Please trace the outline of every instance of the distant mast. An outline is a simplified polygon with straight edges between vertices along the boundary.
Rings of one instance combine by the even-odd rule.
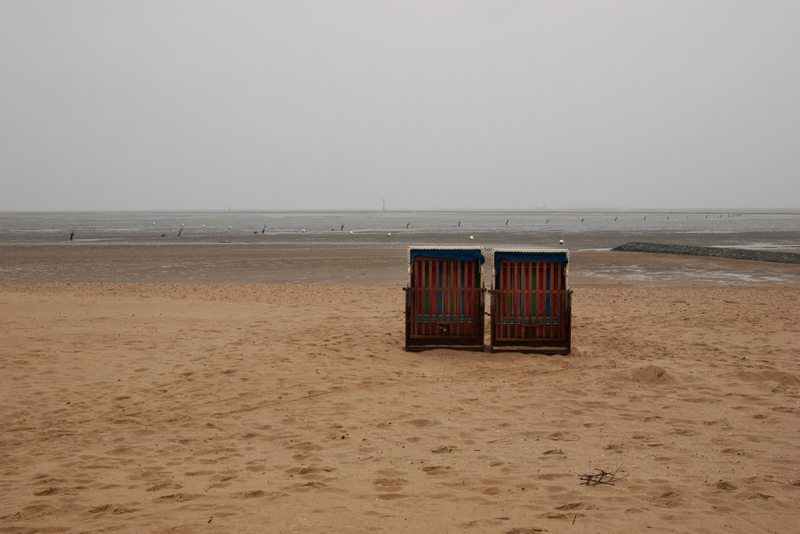
[[[385,211],[385,199],[386,198],[382,199],[382,211]]]

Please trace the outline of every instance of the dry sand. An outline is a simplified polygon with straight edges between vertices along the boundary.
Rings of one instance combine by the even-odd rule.
[[[800,519],[800,291],[796,284],[716,287],[693,280],[670,287],[597,287],[598,277],[575,270],[574,353],[567,357],[439,351],[403,352],[402,270],[391,266],[392,281],[325,281],[313,284],[197,282],[5,282],[0,293],[0,532],[120,531],[187,532],[402,532],[797,532]],[[579,478],[598,469],[617,472],[617,484],[586,487]]]

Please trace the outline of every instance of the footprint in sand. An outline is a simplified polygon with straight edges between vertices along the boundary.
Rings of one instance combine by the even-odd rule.
[[[683,501],[682,495],[676,490],[668,490],[655,497],[653,497],[646,499],[655,504],[669,508],[674,508],[680,506]]]
[[[437,424],[436,421],[431,420],[427,419],[414,419],[406,422],[416,427],[424,427],[431,426]]]
[[[89,513],[94,513],[92,514],[105,512],[111,509],[111,505],[109,504],[103,504],[105,505],[100,505],[93,507],[88,510]]]
[[[87,512],[94,514],[107,512],[109,511],[115,515],[119,515],[136,512],[139,509],[123,506],[116,506],[109,504],[105,504],[90,508]]]
[[[566,514],[562,512],[549,512],[542,515],[542,517],[549,519],[562,520],[568,519],[573,521],[578,517],[582,518],[586,515],[582,513],[577,513],[571,512],[573,513]]]
[[[245,468],[249,471],[254,472],[263,472],[266,470],[266,466],[263,464],[251,464],[253,465],[249,465]]]
[[[556,510],[564,511],[583,510],[588,510],[597,509],[597,506],[590,503],[582,502],[576,502],[572,503],[569,503],[555,507]]]
[[[324,477],[322,473],[329,473],[335,470],[331,467],[321,467],[307,466],[305,467],[293,467],[284,471],[291,477],[297,475],[309,478],[319,479]]]
[[[437,465],[433,466],[426,466],[421,469],[425,472],[430,475],[437,475],[445,473],[452,468],[448,466],[442,466]]]
[[[733,484],[727,481],[723,480],[720,480],[713,485],[718,489],[725,491],[732,491],[737,489],[737,487]]]
[[[182,487],[181,485],[176,483],[170,482],[163,482],[150,487],[145,490],[148,491],[160,491],[166,489],[181,489]]]
[[[387,500],[392,500],[406,497],[406,495],[399,493],[406,484],[408,480],[401,478],[378,478],[373,480],[373,484],[378,492],[379,492],[378,499]]]
[[[49,487],[45,489],[35,492],[34,493],[35,496],[49,496],[59,494],[63,492],[64,491],[60,488],[54,487]]]
[[[191,500],[196,497],[193,495],[182,493],[176,493],[158,497],[155,502],[167,503],[178,502],[183,502]]]
[[[555,441],[575,441],[580,438],[575,434],[568,432],[557,431],[553,433],[548,436],[549,439]]]
[[[500,516],[502,517],[479,519],[457,525],[462,528],[480,528],[484,530],[488,527],[494,527],[502,525],[505,522],[510,520],[512,518],[505,516]],[[512,529],[505,532],[513,532],[517,533],[522,532],[517,529]]]
[[[310,482],[303,483],[292,485],[291,489],[302,491],[306,491],[327,489],[329,487],[322,482],[312,481]]]

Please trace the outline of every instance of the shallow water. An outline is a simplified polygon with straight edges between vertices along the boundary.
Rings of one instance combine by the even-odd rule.
[[[297,212],[219,211],[183,212],[39,212],[0,213],[0,244],[47,244],[70,243],[70,235],[74,232],[72,244],[130,244],[173,245],[198,243],[209,244],[279,244],[289,246],[362,246],[413,243],[508,245],[556,244],[563,238],[571,248],[606,248],[631,240],[652,240],[672,243],[794,250],[800,247],[800,212],[569,212],[365,211]]]

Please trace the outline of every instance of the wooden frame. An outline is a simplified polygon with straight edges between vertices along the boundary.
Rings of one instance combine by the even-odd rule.
[[[503,249],[494,251],[493,287],[490,292],[490,352],[498,347],[514,350],[555,354],[569,354],[571,350],[571,306],[572,290],[568,288],[568,275],[569,253],[563,249]]]
[[[483,250],[479,247],[466,248],[456,247],[408,247],[408,285],[405,289],[406,304],[405,309],[406,329],[405,350],[418,350],[441,347],[455,347],[482,350],[484,345],[485,289],[483,283]]]

